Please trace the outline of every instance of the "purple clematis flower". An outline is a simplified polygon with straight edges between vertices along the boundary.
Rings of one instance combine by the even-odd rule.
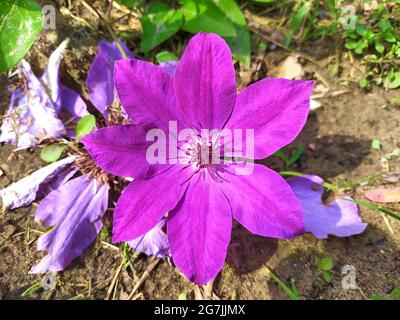
[[[9,108],[4,121],[1,127],[0,142],[4,142],[12,144],[21,149],[36,146],[46,139],[56,139],[66,135],[70,136],[74,133],[68,128],[75,123],[82,117],[88,113],[84,102],[76,92],[65,86],[60,82],[59,73],[59,67],[68,43],[68,38],[60,44],[60,45],[51,55],[47,66],[43,75],[39,78],[34,74],[29,63],[23,60],[19,65],[18,73],[23,84],[13,91]]]
[[[351,236],[362,233],[366,229],[367,224],[362,222],[357,204],[341,199],[352,199],[348,195],[335,200],[326,205],[321,200],[324,189],[322,185],[323,179],[315,175],[305,175],[289,179],[288,182],[297,198],[299,199],[303,210],[304,218],[304,230],[311,233],[318,238],[328,238],[329,234],[341,237]]]
[[[173,74],[167,74],[158,66],[135,59],[117,61],[115,71],[115,84],[119,98],[128,115],[134,120],[134,124],[102,128],[84,137],[82,141],[96,163],[103,169],[112,174],[136,179],[125,190],[119,199],[114,212],[113,241],[128,241],[143,235],[159,223],[166,215],[168,240],[173,261],[188,279],[198,284],[203,284],[214,278],[223,267],[230,239],[233,217],[252,233],[275,238],[291,238],[304,232],[303,216],[300,204],[284,179],[278,174],[262,165],[254,164],[252,173],[248,175],[239,175],[241,165],[234,161],[210,162],[201,157],[203,149],[211,150],[214,157],[214,141],[206,140],[201,134],[201,129],[253,130],[255,143],[254,159],[263,159],[294,140],[306,122],[313,82],[278,79],[264,79],[237,93],[231,53],[226,43],[217,35],[201,33],[191,39]],[[191,146],[183,160],[173,164],[149,163],[146,153],[151,143],[145,138],[150,129],[157,128],[167,132],[171,121],[176,121],[179,129],[189,128],[198,134],[187,141]],[[234,144],[234,152],[248,150],[244,136],[242,141]]]
[[[97,236],[103,226],[102,219],[108,206],[109,198],[109,186],[105,177],[94,176],[88,167],[97,168],[91,164],[91,158],[82,154],[70,156],[40,169],[28,176],[0,191],[0,195],[5,211],[28,205],[36,200],[41,200],[35,215],[35,220],[42,222],[44,226],[51,226],[55,228],[39,238],[37,245],[38,250],[46,250],[47,254],[39,263],[32,267],[29,273],[45,273],[49,271],[59,271],[65,269],[73,259],[80,255],[83,251]],[[160,221],[158,225],[144,235],[128,242],[137,251],[163,258],[169,255],[168,243],[166,235],[163,229],[164,222]],[[107,60],[112,67],[118,58],[115,54],[116,43],[102,42],[101,59],[96,58],[94,64]],[[92,66],[90,76],[92,80],[99,76],[100,81],[113,84],[113,70],[104,74],[104,70]],[[91,88],[92,92],[100,95],[105,94],[102,90],[108,90],[111,86],[105,85]],[[100,109],[105,117],[109,116],[106,104]],[[47,108],[47,104],[40,103],[34,106],[39,109]],[[79,171],[83,172],[83,175],[74,178]]]

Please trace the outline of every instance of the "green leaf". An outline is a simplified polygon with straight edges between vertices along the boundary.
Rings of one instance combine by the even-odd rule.
[[[146,10],[143,14],[141,22],[142,23],[143,33],[140,46],[140,50],[144,52],[148,52],[173,35],[179,30],[182,24],[182,13],[170,7],[167,4],[159,2],[153,2]]]
[[[232,37],[226,36],[225,39],[230,47],[235,58],[236,59],[247,67],[251,66],[250,65],[250,56],[251,52],[250,35],[246,19],[240,8],[234,0],[213,0],[214,4],[221,10],[232,23],[235,29],[236,36]]]
[[[276,0],[254,0],[254,2],[263,3],[271,4],[276,2]]]
[[[175,61],[179,60],[179,58],[174,54],[168,51],[161,51],[156,55],[156,59],[159,64],[164,62]]]
[[[392,69],[385,80],[385,87],[389,89],[395,89],[399,87],[400,87],[400,71],[398,72],[394,72]]]
[[[386,30],[383,34],[384,39],[388,42],[394,43],[395,41],[396,43],[396,38],[393,34],[391,30]]]
[[[271,271],[268,268],[268,272],[270,276],[280,287],[289,297],[292,300],[299,300],[300,298],[299,294],[296,287],[294,287],[295,289],[294,291],[290,288],[277,276]],[[294,282],[291,281],[292,289],[293,287]]]
[[[303,145],[299,145],[301,146],[298,146],[293,154],[289,159],[288,163],[286,164],[291,165],[294,163],[299,159],[302,154],[304,150],[304,146]]]
[[[215,33],[223,37],[227,42],[230,47],[235,58],[247,67],[250,65],[250,55],[251,51],[250,36],[246,20],[239,7],[234,0],[183,0],[183,6],[182,10],[185,20],[183,27],[186,32],[196,33],[201,31]]]
[[[375,43],[375,48],[377,52],[382,53],[384,52],[385,48],[383,44],[377,41]]]
[[[183,6],[182,10],[184,17],[183,29],[186,31],[194,34],[202,31],[205,32],[215,33],[223,37],[235,37],[237,34],[236,30],[233,24],[219,8],[214,4],[212,0],[183,0]]]
[[[322,277],[325,282],[329,284],[332,282],[332,278],[330,273],[331,272],[325,271],[322,273]]]
[[[66,148],[66,146],[64,145],[55,144],[51,144],[46,146],[41,150],[40,156],[43,161],[50,163],[59,160],[63,152]]]
[[[0,10],[0,72],[6,71],[18,63],[26,54],[41,31],[43,26],[44,18],[41,7],[33,1],[29,0],[10,0],[8,1],[1,1]]]
[[[41,282],[35,282],[29,287],[21,294],[21,297],[25,298],[34,293],[43,287]]]
[[[311,2],[307,1],[296,11],[293,17],[290,22],[290,29],[292,32],[296,30],[300,27],[309,11],[311,7]]]
[[[365,89],[370,89],[371,85],[369,81],[367,79],[363,79],[359,81],[359,84],[360,88]]]
[[[187,300],[187,297],[185,293],[181,293],[178,298],[178,300]]]
[[[75,131],[76,138],[79,139],[84,136],[90,133],[94,128],[96,124],[96,120],[94,115],[86,115],[80,119],[76,126]]]
[[[381,144],[379,140],[377,139],[373,139],[371,143],[371,148],[375,150],[380,150],[381,148]]]
[[[330,271],[333,267],[333,263],[331,259],[329,258],[323,258],[317,261],[317,263],[319,268],[325,271]]]
[[[124,5],[129,8],[133,9],[136,8],[141,5],[146,1],[142,0],[118,0],[116,1],[123,5]]]
[[[384,19],[379,21],[378,25],[381,31],[384,32],[388,30],[392,30],[392,27],[390,21],[388,19]]]

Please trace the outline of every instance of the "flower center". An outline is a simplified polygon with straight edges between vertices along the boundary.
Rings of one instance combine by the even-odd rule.
[[[186,150],[186,154],[188,157],[188,162],[198,168],[205,168],[211,165],[219,164],[220,162],[219,147],[214,144],[211,141],[200,139],[197,141],[193,141]]]

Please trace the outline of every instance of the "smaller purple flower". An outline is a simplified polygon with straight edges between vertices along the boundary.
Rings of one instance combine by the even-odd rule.
[[[51,55],[47,66],[42,77],[38,78],[33,72],[28,62],[22,60],[19,66],[18,72],[22,85],[13,91],[9,108],[4,121],[1,127],[0,142],[4,142],[12,144],[21,149],[35,146],[47,139],[56,139],[66,135],[70,136],[74,133],[68,128],[82,117],[88,113],[84,102],[76,92],[65,86],[60,82],[59,73],[59,66],[68,43],[68,39],[59,44],[60,45]]]
[[[315,175],[303,175],[305,176],[295,177],[288,180],[289,185],[301,204],[304,216],[304,230],[311,233],[318,238],[328,238],[329,234],[341,237],[346,237],[362,233],[366,229],[367,224],[362,222],[357,204],[341,199],[352,199],[348,195],[335,200],[326,205],[322,201],[322,195],[324,191],[323,183],[323,179]]]
[[[60,271],[66,268],[74,258],[80,255],[83,251],[97,236],[103,226],[102,219],[107,209],[109,200],[109,193],[108,174],[102,172],[91,160],[84,152],[55,162],[36,171],[28,176],[0,191],[0,195],[5,211],[28,205],[35,200],[41,200],[34,219],[47,227],[55,227],[39,238],[37,245],[38,250],[47,250],[47,255],[31,269],[30,273],[45,273],[49,271]],[[169,252],[167,236],[163,230],[164,221],[160,221],[154,228],[144,235],[136,239],[132,238],[129,244],[137,251],[150,255],[161,257],[169,256]],[[95,84],[97,74],[101,82],[108,82],[108,85],[93,88],[92,92],[100,93],[105,88],[113,88],[113,70],[115,59],[120,59],[115,50],[117,44],[102,42],[101,59],[96,58],[94,64],[106,60],[112,69],[108,72],[92,66],[91,71],[91,77]],[[44,75],[47,84],[54,84],[58,76],[58,68],[49,68],[56,73],[46,71]],[[49,66],[60,63],[53,60],[61,57],[57,50],[50,59]],[[108,105],[102,109],[104,117],[112,116],[107,109]],[[40,109],[46,108],[46,104],[39,104],[34,107]],[[51,91],[58,92],[60,87],[56,84]],[[54,95],[52,99],[59,102],[60,96]],[[80,176],[73,178],[79,171],[84,173]],[[29,79],[35,79],[33,73]],[[76,107],[76,104],[69,104]],[[73,94],[68,96],[73,98]],[[34,131],[29,132],[34,135]]]

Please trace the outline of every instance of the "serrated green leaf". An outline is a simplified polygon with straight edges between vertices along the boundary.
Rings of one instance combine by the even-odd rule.
[[[76,126],[75,131],[76,138],[79,139],[84,136],[90,133],[94,128],[96,124],[96,120],[94,115],[86,115],[80,119]]]
[[[6,71],[15,65],[24,57],[43,28],[44,16],[40,7],[35,1],[29,0],[11,0],[7,1],[1,1],[0,10],[0,72]]]
[[[42,160],[49,163],[54,162],[60,159],[61,156],[66,147],[65,145],[53,144],[52,144],[45,146],[41,151],[40,156]]]
[[[147,52],[159,45],[177,32],[182,25],[183,18],[181,12],[172,8],[167,4],[159,2],[153,2],[146,10],[143,14],[141,22],[142,23],[143,33],[140,46],[140,51]]]
[[[168,51],[161,51],[156,55],[156,59],[158,63],[161,63],[171,61],[176,61],[180,59],[174,54]]]

